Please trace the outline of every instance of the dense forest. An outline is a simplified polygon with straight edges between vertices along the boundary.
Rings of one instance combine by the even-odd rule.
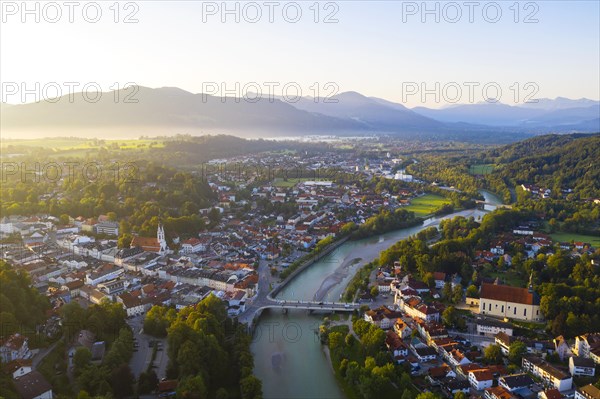
[[[228,318],[223,302],[212,294],[194,306],[177,311],[165,307],[155,306],[148,312],[143,328],[155,336],[167,337],[168,343],[169,364],[167,370],[168,377],[178,379],[177,398],[225,398],[258,399],[262,397],[262,384],[253,374],[253,359],[250,349],[251,336],[246,333],[246,327]]]
[[[405,367],[394,364],[384,344],[387,334],[381,329],[367,322],[355,315],[352,320],[353,330],[356,335],[349,331],[349,325],[336,325],[326,318],[319,330],[321,341],[328,345],[334,370],[337,378],[348,397],[369,399],[382,398],[390,398],[413,399],[417,396],[417,392]]]
[[[499,195],[506,204],[516,200],[513,189],[520,184],[534,184],[552,190],[554,198],[560,198],[562,190],[573,190],[568,199],[584,199],[600,197],[600,167],[597,160],[600,159],[600,134],[590,135],[574,134],[572,135],[547,135],[533,138],[505,146],[482,150],[465,149],[440,153],[427,153],[417,157],[419,162],[407,166],[407,171],[426,181],[442,183],[474,196],[479,188],[485,188]]]
[[[555,197],[559,197],[562,190],[570,189],[574,191],[570,198],[577,199],[596,198],[600,197],[600,134],[588,136],[582,135],[574,135],[562,136],[558,135],[544,136],[528,140],[502,148],[490,151],[486,153],[482,163],[492,163],[500,166],[491,174],[497,175],[514,186],[524,183],[533,184],[551,189]]]
[[[46,312],[50,306],[48,299],[31,286],[31,281],[27,273],[21,272],[17,270],[3,260],[0,260],[0,322],[1,332],[0,336],[5,336],[22,330],[36,332],[36,326],[43,323],[46,318]]]

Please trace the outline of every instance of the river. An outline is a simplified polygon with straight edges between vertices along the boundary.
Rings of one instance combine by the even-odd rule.
[[[323,315],[311,315],[304,311],[290,311],[287,315],[278,310],[268,310],[263,313],[259,320],[251,348],[254,355],[256,376],[262,380],[264,399],[338,399],[344,397],[320,344],[317,336],[314,332],[322,322]],[[301,273],[280,292],[277,298],[292,300],[311,300],[315,298],[327,301],[338,301],[346,286],[358,268],[377,257],[380,252],[398,241],[415,234],[428,227],[438,226],[441,220],[459,216],[479,218],[495,207],[486,205],[484,210],[469,210],[457,212],[446,216],[427,219],[422,225],[404,229],[357,241],[348,241]],[[489,192],[481,191],[487,203],[501,204],[500,200]]]

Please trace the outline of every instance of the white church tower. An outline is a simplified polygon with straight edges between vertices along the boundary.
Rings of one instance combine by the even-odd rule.
[[[161,223],[159,223],[157,231],[157,239],[160,246],[160,248],[159,253],[162,255],[166,254],[168,250],[167,244],[165,236],[164,229]]]

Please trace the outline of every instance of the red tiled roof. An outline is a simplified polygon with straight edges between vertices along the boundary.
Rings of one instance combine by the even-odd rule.
[[[134,236],[130,246],[133,248],[138,246],[147,251],[156,252],[160,251],[160,244],[156,237],[146,237]]]
[[[481,289],[480,297],[483,299],[488,299],[500,301],[533,305],[535,301],[534,293],[525,288],[514,287],[505,285],[483,283]]]
[[[486,381],[493,380],[493,373],[488,370],[474,370],[472,372],[476,380],[480,382],[481,381]]]

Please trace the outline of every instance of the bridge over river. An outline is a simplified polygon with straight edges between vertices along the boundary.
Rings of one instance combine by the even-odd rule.
[[[247,305],[246,311],[239,317],[239,321],[248,324],[249,329],[252,330],[255,323],[265,309],[281,309],[284,313],[291,309],[303,310],[311,312],[352,312],[360,308],[360,303],[331,302],[319,301],[293,300],[279,300],[271,298],[271,293],[261,295],[260,290],[259,293],[254,299],[251,304]]]

